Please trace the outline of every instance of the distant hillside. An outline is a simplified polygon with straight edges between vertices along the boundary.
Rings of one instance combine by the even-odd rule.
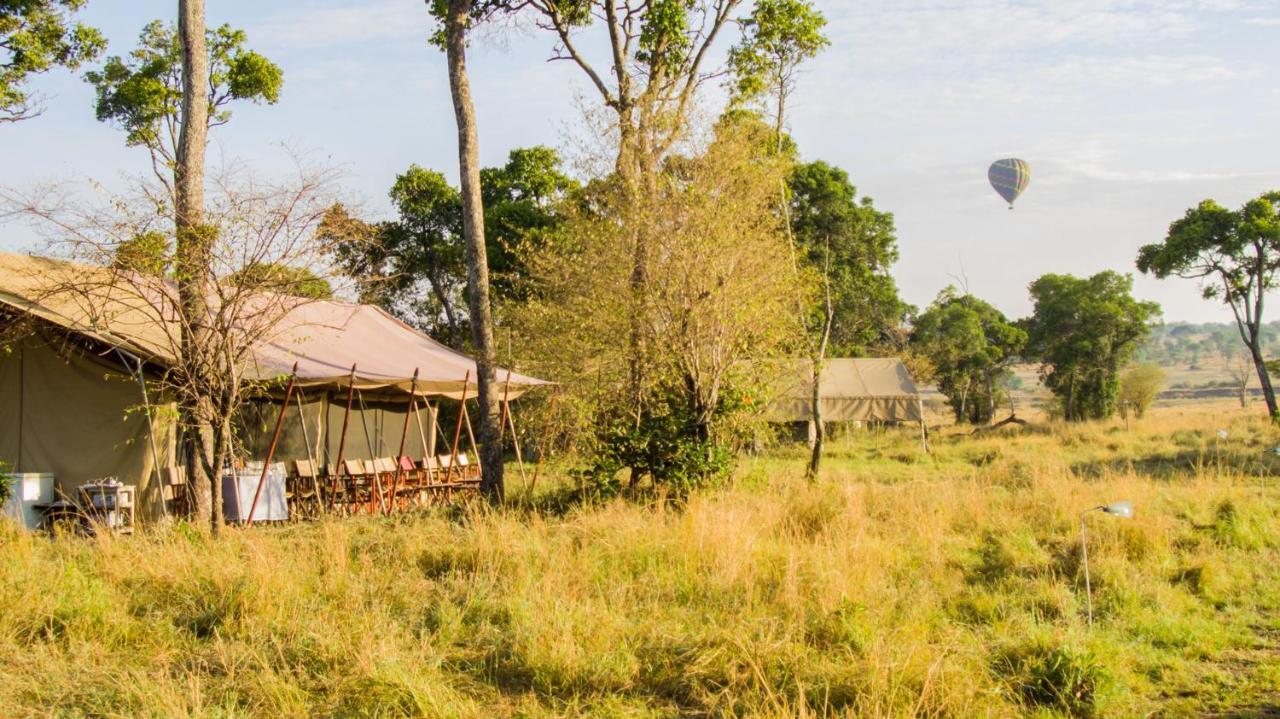
[[[1152,362],[1165,367],[1186,370],[1194,370],[1211,367],[1219,367],[1231,362],[1246,351],[1234,323],[1213,323],[1197,324],[1177,322],[1162,325],[1154,329],[1146,344],[1139,351],[1137,361]],[[1263,351],[1268,358],[1280,356],[1280,320],[1265,325],[1263,336]]]

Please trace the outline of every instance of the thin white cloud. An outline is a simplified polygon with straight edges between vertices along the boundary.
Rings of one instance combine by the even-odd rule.
[[[318,7],[293,7],[275,13],[251,30],[251,36],[265,45],[290,49],[306,49],[324,47],[337,47],[376,42],[411,40],[417,38],[425,40],[431,30],[431,21],[424,3],[401,0],[375,0],[371,2],[351,3]]]

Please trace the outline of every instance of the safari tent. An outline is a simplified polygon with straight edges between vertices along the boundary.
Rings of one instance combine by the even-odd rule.
[[[13,472],[53,472],[58,488],[68,494],[87,481],[110,476],[137,487],[144,516],[158,514],[162,503],[155,481],[157,467],[180,466],[174,401],[164,395],[157,378],[173,361],[165,327],[127,291],[104,282],[93,292],[82,291],[106,269],[47,259],[0,252],[0,460]],[[296,365],[295,390],[286,412],[275,460],[308,459],[323,463],[335,459],[349,394],[354,398],[344,448],[346,458],[365,459],[396,454],[410,407],[410,389],[423,403],[414,402],[405,455],[420,457],[436,453],[435,411],[439,402],[477,396],[475,360],[433,340],[376,307],[332,301],[298,300],[253,347],[246,378],[272,388],[242,411],[241,452],[249,459],[263,460],[282,401],[280,386]],[[496,377],[511,400],[544,381],[499,369]],[[153,412],[137,411],[148,404]]]
[[[892,423],[924,423],[924,416],[921,396],[905,365],[896,358],[834,358],[825,360],[819,377],[820,409],[825,422],[854,421],[876,421]],[[810,424],[812,420],[813,363],[807,360],[797,360],[778,365],[774,398],[769,409],[769,418],[777,422]]]

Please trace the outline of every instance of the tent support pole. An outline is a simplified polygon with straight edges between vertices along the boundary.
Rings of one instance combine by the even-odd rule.
[[[296,381],[297,362],[295,362],[287,385],[285,394],[273,433],[272,439],[263,465],[263,469],[258,483],[247,519],[246,524],[252,525],[257,507],[269,468],[277,448],[285,417]]]
[[[122,362],[138,382],[142,396],[148,429],[148,436],[153,465],[152,469],[157,488],[160,493],[160,504],[163,516],[168,517],[168,509],[165,504],[163,482],[160,475],[159,456],[156,446],[154,424],[151,414],[151,408],[140,359],[118,348],[113,349],[121,357]],[[136,374],[133,368],[129,368],[128,363],[123,361],[126,355],[132,357],[136,364]],[[21,438],[22,432],[20,426],[19,435],[19,448],[21,447]],[[24,390],[25,382],[20,380],[20,390]],[[21,401],[19,413],[21,422]],[[21,448],[19,450],[19,462],[21,457]],[[24,359],[20,353],[20,361]]]
[[[382,495],[380,477],[375,469],[370,479],[371,489],[371,495],[368,510],[370,515],[375,514],[374,502],[376,501],[379,509],[385,510]],[[370,455],[376,454],[368,426],[368,412],[361,393],[357,391],[357,397],[362,412],[361,423],[366,438],[366,442]],[[375,458],[371,455],[370,460]]]
[[[522,482],[522,487],[527,495],[529,490],[528,481],[526,474],[513,414],[511,411],[509,403],[509,391],[511,375],[511,371],[508,369],[503,396],[503,415],[512,432],[512,442],[521,476]],[[502,435],[502,430],[500,430],[500,439]]]
[[[335,466],[335,477],[330,478],[340,480],[344,470],[343,464],[344,460],[345,445],[355,388],[356,365],[353,364],[350,376],[348,392],[340,438],[337,459]],[[335,504],[333,493],[331,491],[328,504],[330,510],[334,510]]]
[[[417,405],[416,384],[419,372],[416,367],[411,384],[409,408],[405,415],[399,449],[395,459],[396,465],[396,472],[393,480],[388,514],[395,509],[396,498],[403,470],[402,462],[407,438],[411,414],[415,414]]]
[[[529,489],[528,482],[514,419],[514,415],[510,410],[508,403],[506,412],[508,423],[512,433],[512,442],[521,476],[522,482],[522,486],[527,494]]]
[[[451,449],[451,457],[449,466],[446,472],[446,483],[448,483],[452,478],[454,468],[457,463],[458,449],[466,408],[465,402],[466,402],[470,376],[470,370],[468,370],[464,377],[464,385],[460,401],[460,408],[455,430],[455,434]]]

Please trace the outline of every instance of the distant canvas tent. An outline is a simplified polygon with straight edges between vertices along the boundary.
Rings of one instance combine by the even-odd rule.
[[[22,326],[22,332],[0,334],[0,460],[17,472],[53,472],[64,493],[96,477],[111,476],[138,487],[144,509],[158,510],[158,491],[148,487],[157,467],[178,465],[173,398],[160,396],[155,377],[172,363],[174,325],[160,321],[170,284],[158,281],[154,290],[162,299],[139,298],[138,284],[123,286],[102,280],[108,269],[0,252],[0,330]],[[373,306],[298,299],[253,347],[244,379],[265,382],[287,378],[296,362],[299,393],[286,411],[285,432],[274,458],[331,461],[336,457],[348,386],[354,385],[361,395],[351,414],[345,457],[365,459],[396,454],[409,405],[409,389],[417,372],[416,396],[456,399],[478,395],[475,360],[441,344]],[[279,402],[246,413],[243,450],[261,460]],[[435,453],[435,412],[419,410],[405,451],[419,457]],[[499,368],[496,379],[511,399],[546,382]],[[147,386],[154,417],[151,433],[142,406],[142,387]]]
[[[825,421],[876,421],[902,423],[923,423],[924,417],[921,396],[905,365],[896,358],[834,358],[824,361],[819,383],[821,411]],[[770,420],[781,422],[807,423],[812,421],[812,391],[814,378],[811,360],[778,362],[774,398],[768,410]]]

